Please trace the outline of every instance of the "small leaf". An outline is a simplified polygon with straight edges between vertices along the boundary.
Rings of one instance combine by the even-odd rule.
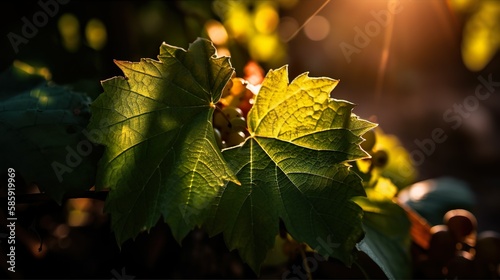
[[[230,249],[237,249],[244,260],[258,273],[267,253],[273,246],[278,229],[279,218],[283,219],[287,230],[295,240],[306,243],[322,254],[340,259],[348,265],[352,263],[355,244],[364,236],[361,226],[362,211],[350,198],[365,195],[360,179],[345,163],[368,156],[360,147],[361,135],[376,125],[352,115],[353,103],[332,99],[328,96],[339,81],[327,78],[311,78],[305,73],[299,76],[289,84],[287,66],[270,71],[263,82],[262,87],[248,116],[249,129],[251,136],[240,146],[224,150],[223,155],[237,175],[242,186],[230,182],[220,190],[215,203],[208,228],[212,235],[222,232]]]
[[[397,187],[394,185],[390,179],[382,177],[379,177],[374,184],[376,184],[372,187],[369,187],[365,186],[365,190],[369,199],[373,201],[389,201],[389,202],[394,198],[398,191]]]
[[[365,232],[365,238],[357,245],[358,249],[366,253],[379,266],[389,279],[410,279],[412,267],[410,249],[411,240],[410,231],[411,223],[408,218],[405,211],[399,206],[389,200],[383,201],[371,201],[365,197],[357,197],[355,200],[357,204],[361,206],[365,212],[363,219],[363,228]]]
[[[227,57],[216,58],[214,46],[208,40],[198,39],[186,50],[163,43],[160,49],[159,61],[144,58],[138,63],[115,61],[126,77],[114,77],[103,82],[104,93],[100,95],[92,105],[92,118],[89,127],[100,131],[102,138],[98,141],[106,146],[105,154],[100,162],[97,189],[111,189],[104,208],[112,217],[112,226],[119,244],[154,226],[162,215],[171,228],[174,236],[179,242],[192,229],[204,220],[205,210],[219,189],[228,181],[239,182],[225,162],[215,140],[211,121],[215,103],[219,100],[222,90],[234,71]]]
[[[386,134],[379,126],[375,130],[377,140],[374,149],[375,151],[380,150],[386,151],[388,155],[388,161],[385,167],[382,168],[379,175],[389,179],[393,182],[394,185],[401,189],[415,182],[418,172],[412,162],[410,154],[404,147],[396,135]]]

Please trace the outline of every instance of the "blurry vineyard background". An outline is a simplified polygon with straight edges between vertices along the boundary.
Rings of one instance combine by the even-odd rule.
[[[500,87],[454,130],[443,119],[443,113],[475,93],[479,74],[500,82],[500,2],[493,0],[399,0],[399,11],[393,18],[392,25],[382,26],[369,37],[369,42],[347,58],[339,46],[345,42],[355,47],[356,27],[362,29],[375,20],[373,13],[388,10],[388,0],[348,0],[204,1],[117,1],[87,2],[74,0],[59,6],[59,12],[15,53],[7,36],[10,31],[21,35],[22,17],[30,18],[41,9],[36,3],[13,2],[2,10],[2,41],[0,59],[2,72],[13,64],[28,72],[40,74],[58,84],[67,85],[94,98],[101,92],[100,81],[121,74],[112,59],[136,61],[143,57],[156,58],[161,42],[186,48],[199,36],[212,39],[220,55],[229,55],[239,77],[243,77],[245,71],[266,71],[289,63],[290,77],[309,71],[311,76],[327,76],[341,81],[332,94],[336,98],[348,100],[357,104],[355,111],[359,116],[376,121],[386,133],[396,135],[409,152],[418,149],[414,140],[429,138],[434,128],[442,128],[448,137],[417,167],[419,180],[450,176],[463,181],[472,189],[477,203],[474,210],[480,230],[500,230],[499,216],[500,182]],[[18,230],[18,238],[30,246],[19,254],[19,269],[24,277],[42,278],[52,276],[113,278],[113,270],[121,273],[124,266],[131,275],[150,277],[197,277],[252,277],[250,270],[241,263],[236,254],[226,252],[224,248],[210,245],[223,242],[216,238],[208,240],[202,232],[194,231],[182,248],[173,241],[166,226],[161,224],[148,235],[141,235],[135,243],[126,243],[120,253],[107,226],[108,220],[102,213],[102,201],[72,198],[60,206],[51,203],[23,206],[26,228]],[[43,251],[38,252],[40,243],[37,233],[44,237]],[[30,228],[30,222],[41,225]]]

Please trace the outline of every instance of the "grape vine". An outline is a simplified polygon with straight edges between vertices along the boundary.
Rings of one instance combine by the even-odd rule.
[[[228,57],[218,57],[210,41],[200,38],[191,44],[188,50],[162,43],[158,60],[143,59],[139,62],[115,61],[125,77],[114,77],[103,82],[104,92],[90,105],[87,97],[73,93],[60,94],[65,90],[36,79],[32,89],[21,94],[22,102],[13,98],[4,100],[5,108],[14,106],[18,112],[33,111],[32,97],[40,102],[49,98],[60,101],[37,112],[54,114],[46,122],[69,135],[60,144],[56,156],[67,160],[67,142],[77,147],[84,141],[93,140],[94,147],[105,148],[98,164],[90,157],[75,169],[76,178],[65,183],[85,180],[82,185],[60,186],[52,173],[48,179],[31,166],[19,168],[19,177],[37,178],[46,193],[34,198],[42,200],[49,196],[57,201],[77,195],[103,200],[119,245],[154,227],[162,218],[179,244],[193,229],[203,229],[212,237],[221,233],[228,249],[235,250],[257,275],[265,264],[287,264],[299,258],[308,277],[313,277],[316,271],[306,263],[309,254],[326,263],[333,259],[349,267],[368,256],[388,278],[408,278],[412,276],[427,278],[498,277],[500,261],[500,234],[493,232],[477,232],[477,219],[466,209],[452,209],[444,215],[442,224],[432,226],[398,199],[398,194],[416,177],[408,154],[396,139],[384,133],[374,122],[362,119],[353,113],[354,104],[332,98],[330,94],[339,81],[325,77],[309,77],[306,72],[289,81],[287,65],[265,72],[251,61],[240,76],[235,72]],[[24,137],[22,131],[41,130],[36,115],[4,113],[0,114],[5,132],[16,130],[16,137]],[[394,170],[403,167],[409,171],[406,177]],[[88,131],[101,137],[86,140]],[[18,138],[10,137],[4,146],[12,145]],[[70,116],[65,123],[59,123],[61,116]],[[96,170],[97,178],[85,177]],[[28,126],[15,126],[22,119]],[[45,90],[46,96],[37,95],[41,88]],[[95,191],[87,191],[95,180]],[[91,114],[87,130],[83,128]],[[31,152],[44,151],[41,147]]]

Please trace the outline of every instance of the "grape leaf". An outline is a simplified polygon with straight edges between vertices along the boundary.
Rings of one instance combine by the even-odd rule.
[[[352,113],[353,103],[330,98],[330,93],[339,81],[328,78],[310,78],[307,73],[301,74],[289,84],[287,65],[267,74],[248,117],[248,123],[250,135],[242,145],[223,150],[223,155],[241,182],[241,186],[229,182],[220,190],[211,212],[207,227],[211,236],[222,232],[229,248],[238,250],[243,259],[258,273],[269,249],[273,247],[281,218],[292,237],[299,242],[304,242],[322,254],[337,258],[349,265],[353,262],[353,249],[363,236],[361,221],[362,209],[350,200],[353,196],[365,196],[360,177],[350,170],[346,162],[368,157],[360,147],[361,135],[376,125],[359,118]]]
[[[100,149],[87,140],[85,128],[89,120],[89,106],[91,101],[89,97],[82,93],[72,91],[68,88],[47,81],[40,76],[29,74],[14,66],[8,69],[0,75],[0,143],[0,167],[2,172],[6,172],[7,168],[13,168],[16,172],[16,183],[19,194],[21,185],[28,186],[33,183],[42,191],[46,193],[59,204],[65,194],[89,189],[94,185],[97,161],[100,156]]]
[[[390,200],[381,200],[377,201],[364,197],[358,197],[354,200],[364,209],[365,213],[363,217],[363,228],[366,234],[365,238],[356,246],[373,259],[386,275],[390,279],[410,279],[412,267],[410,250],[411,240],[410,230],[411,224],[406,213],[400,206]]]
[[[135,237],[141,230],[148,230],[157,223],[161,215],[169,225],[175,238],[180,242],[189,231],[202,222],[207,212],[203,211],[210,203],[219,188],[228,181],[239,182],[226,164],[216,143],[211,122],[215,103],[219,100],[222,90],[234,71],[227,57],[217,57],[213,45],[207,40],[199,38],[186,50],[163,43],[160,48],[159,60],[143,59],[139,62],[115,61],[126,77],[116,77],[106,80],[102,84],[104,91],[91,106],[92,118],[88,128],[96,130],[96,141],[107,146],[99,165],[96,188],[110,190],[105,206],[105,211],[111,213],[112,225],[118,244]]]

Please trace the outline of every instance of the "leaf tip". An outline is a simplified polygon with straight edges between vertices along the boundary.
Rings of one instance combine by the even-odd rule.
[[[124,65],[124,61],[119,60],[115,59],[113,59],[113,63],[119,67],[123,65]]]

